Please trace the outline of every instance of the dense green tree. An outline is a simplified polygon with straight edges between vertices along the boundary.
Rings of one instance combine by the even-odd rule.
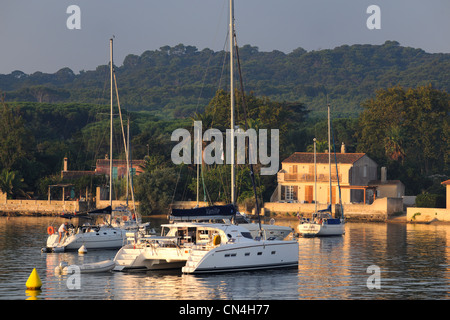
[[[16,111],[11,108],[3,101],[0,107],[0,167],[10,171],[13,169],[17,169],[19,162],[22,158],[30,158],[32,155],[33,141],[33,137],[27,129],[21,115]]]
[[[359,119],[359,130],[358,150],[367,153],[377,161],[379,165],[385,165],[392,169],[393,175],[407,184],[409,191],[417,194],[425,185],[425,180],[432,174],[450,175],[448,157],[449,150],[447,129],[450,116],[450,95],[445,92],[437,90],[430,86],[406,89],[397,86],[389,89],[377,91],[376,98],[370,99],[364,104],[365,108]]]
[[[169,205],[173,202],[177,188],[178,177],[176,169],[172,167],[168,167],[164,168],[157,168],[151,171],[146,171],[137,176],[135,186],[136,199],[140,202],[140,206],[141,214],[145,215],[156,214],[168,214],[170,209]]]

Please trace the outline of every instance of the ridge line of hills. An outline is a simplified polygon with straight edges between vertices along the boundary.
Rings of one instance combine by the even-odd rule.
[[[274,101],[300,101],[312,112],[325,112],[327,95],[333,106],[333,113],[339,116],[356,117],[362,109],[361,103],[375,95],[376,90],[395,86],[414,87],[431,84],[435,89],[450,92],[450,54],[440,53],[428,53],[421,49],[404,47],[395,41],[387,41],[381,45],[345,45],[330,49],[308,52],[300,47],[287,54],[280,51],[262,52],[256,47],[245,45],[239,49],[245,89],[259,96],[265,96]],[[194,112],[203,111],[218,89],[226,89],[229,82],[227,52],[204,49],[200,51],[195,47],[180,44],[173,47],[165,46],[153,51],[148,50],[139,55],[130,54],[126,56],[121,66],[115,66],[120,96],[121,105],[133,111],[149,111],[156,115],[177,118],[190,117]],[[5,93],[5,101],[25,101],[55,103],[77,102],[82,103],[109,104],[109,65],[99,65],[95,70],[85,71],[76,74],[69,68],[63,68],[53,74],[38,72],[29,75],[17,70],[5,75],[0,75],[0,92]]]

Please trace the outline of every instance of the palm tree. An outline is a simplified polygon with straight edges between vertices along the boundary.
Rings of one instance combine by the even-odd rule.
[[[24,185],[23,183],[24,179],[15,171],[10,171],[6,169],[3,169],[0,173],[0,189],[2,192],[7,194],[8,198],[10,198],[15,195],[25,195],[26,197],[26,194],[22,189]]]
[[[406,155],[404,150],[402,146],[403,142],[402,134],[400,126],[393,126],[388,129],[386,133],[386,137],[384,139],[384,144],[386,156],[393,160],[397,161],[401,159],[402,164]]]
[[[326,141],[316,141],[316,151],[317,153],[321,153],[328,152],[328,142]],[[307,146],[307,152],[314,152],[314,144],[312,144]]]

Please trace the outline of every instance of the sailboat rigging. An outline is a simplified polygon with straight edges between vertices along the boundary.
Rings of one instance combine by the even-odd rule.
[[[244,111],[244,117],[245,131],[249,130],[248,129],[247,112],[247,106],[245,97],[245,93],[243,83],[243,79],[242,75],[238,48],[236,36],[235,32],[233,30],[233,35],[231,36],[235,38],[237,63],[239,74],[240,86],[242,98],[242,102]],[[254,194],[255,198],[256,213],[258,217],[258,221],[260,232],[260,237],[262,234],[261,221],[260,214],[260,210],[257,193],[254,173],[253,166],[252,162],[249,163],[250,171],[250,175]],[[253,145],[249,142],[249,149]],[[251,154],[251,150],[249,150],[249,154]]]
[[[330,110],[330,106],[327,102],[328,112],[328,148],[329,170],[329,204],[327,208],[323,210],[317,210],[317,199],[316,201],[317,194],[316,159],[316,140],[314,137],[314,179],[315,183],[314,187],[315,201],[315,211],[311,219],[302,220],[298,226],[298,230],[301,235],[305,237],[324,236],[339,236],[345,234],[345,223],[343,215],[338,218],[332,218],[332,187],[331,164],[331,129]],[[341,202],[339,179],[336,155],[336,150],[335,152],[336,174],[338,178],[339,197]],[[342,213],[342,203],[340,203],[340,209]]]
[[[131,212],[125,208],[119,208],[113,209],[112,203],[113,171],[113,158],[112,154],[113,150],[113,84],[115,83],[116,94],[119,105],[119,111],[122,127],[122,133],[125,141],[122,118],[116,80],[113,65],[113,39],[110,39],[110,104],[110,138],[109,187],[109,207],[98,209],[83,214],[65,215],[64,217],[70,219],[75,218],[79,220],[78,226],[67,223],[66,234],[61,240],[56,233],[50,234],[47,240],[46,247],[41,250],[44,252],[63,252],[67,250],[77,250],[82,246],[88,249],[114,249],[122,247],[125,236],[125,229],[132,228],[147,227],[149,224],[140,225],[135,211],[135,219],[127,219],[127,223],[123,226],[120,222],[117,227],[113,226],[117,219],[113,219],[114,211],[118,212],[121,218],[126,215],[132,217]],[[80,218],[88,219],[92,221],[100,215],[103,216],[103,223],[97,225],[83,224]],[[124,142],[127,162],[127,170],[129,170],[129,164],[127,144]],[[128,173],[127,180],[131,176]],[[134,206],[134,196],[132,191],[133,199]]]

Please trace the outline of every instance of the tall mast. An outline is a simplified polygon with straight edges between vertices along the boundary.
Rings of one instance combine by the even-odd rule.
[[[314,197],[315,209],[315,213],[317,213],[317,176],[316,159],[316,138],[313,138],[314,146]]]
[[[235,154],[234,131],[235,126],[234,121],[234,82],[233,84],[234,76],[234,72],[233,68],[234,64],[234,49],[233,51],[234,43],[234,10],[233,6],[234,4],[234,0],[230,0],[230,23],[229,27],[230,49],[230,88],[231,122],[230,127],[231,125],[231,203],[234,204],[235,202]]]
[[[129,129],[129,118],[128,116],[127,123],[127,146],[126,150],[127,160],[127,166],[126,175],[127,179],[126,188],[126,204],[128,208],[129,185],[130,181],[130,167],[131,163],[129,159],[130,159],[130,151],[129,136],[130,138]]]
[[[327,100],[328,112],[328,146],[329,164],[329,196],[330,198],[329,202],[331,206],[332,204],[332,187],[331,168],[331,145],[330,122],[330,106]]]
[[[111,37],[110,42],[110,95],[110,109],[111,107],[110,114],[110,183],[109,198],[110,204],[112,207],[112,184],[113,158],[112,153],[113,145],[112,141],[113,133],[113,40]]]

